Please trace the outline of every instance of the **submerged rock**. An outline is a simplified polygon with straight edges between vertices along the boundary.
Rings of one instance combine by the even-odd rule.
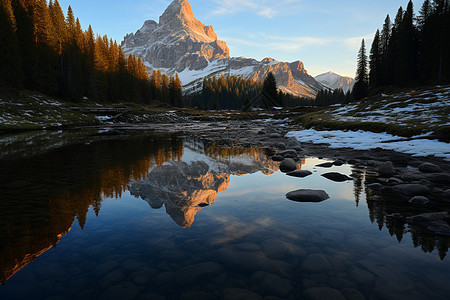
[[[381,163],[378,166],[378,172],[382,175],[391,175],[395,174],[395,169],[393,165],[392,161],[389,161]]]
[[[419,196],[425,196],[429,194],[429,188],[426,186],[419,184],[401,184],[393,187],[393,191],[410,197]]]
[[[321,202],[330,198],[328,194],[325,191],[321,190],[299,189],[300,190],[292,191],[286,194],[286,198],[293,201],[302,202]]]
[[[348,176],[337,172],[331,172],[320,175],[330,180],[337,182],[343,182],[352,179]]]
[[[294,160],[290,158],[287,158],[281,162],[280,166],[280,170],[283,172],[288,172],[295,171],[297,168],[297,166]]]
[[[424,173],[438,173],[442,172],[441,168],[438,166],[434,164],[430,163],[424,163],[419,166],[419,170]]]
[[[300,177],[301,178],[306,177],[313,174],[311,173],[313,172],[311,172],[307,170],[299,170],[291,172],[290,172],[285,175],[296,177]]]
[[[450,189],[448,189],[442,193],[442,196],[443,200],[448,201],[450,201]]]
[[[341,300],[345,300],[346,298],[337,290],[333,288],[325,287],[313,287],[304,291],[302,299],[311,300],[321,300],[326,299]]]
[[[430,201],[427,197],[421,196],[415,196],[409,200],[409,203],[417,205],[424,205],[430,202]]]
[[[380,191],[385,189],[385,188],[382,184],[378,183],[371,183],[373,184],[368,184],[366,187],[371,190]]]

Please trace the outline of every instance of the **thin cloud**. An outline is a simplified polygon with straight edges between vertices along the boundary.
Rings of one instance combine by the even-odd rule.
[[[214,0],[218,8],[212,12],[212,15],[221,15],[234,14],[243,12],[254,13],[254,14],[268,18],[273,18],[281,14],[289,13],[298,8],[298,7],[302,0],[288,0],[280,1],[275,4],[271,1],[265,0],[220,0]]]

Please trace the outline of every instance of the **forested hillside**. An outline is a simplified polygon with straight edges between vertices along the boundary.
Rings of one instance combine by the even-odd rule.
[[[57,0],[50,0],[48,4],[46,0],[0,0],[0,87],[35,90],[51,96],[59,97],[73,101],[79,101],[83,98],[99,102],[133,102],[150,103],[155,100],[179,105],[183,104],[181,93],[181,82],[177,76],[170,77],[156,73],[151,81],[145,66],[140,59],[132,55],[126,57],[117,42],[105,36],[95,35],[90,25],[86,31],[82,29],[70,6],[65,16]]]
[[[355,99],[360,99],[367,95],[368,90],[389,86],[399,87],[409,85],[445,84],[450,82],[450,0],[425,0],[417,16],[415,15],[412,0],[408,4],[406,10],[400,7],[393,22],[388,14],[381,31],[377,29],[370,51],[369,57],[365,56],[364,40],[358,57],[357,80],[354,90]]]

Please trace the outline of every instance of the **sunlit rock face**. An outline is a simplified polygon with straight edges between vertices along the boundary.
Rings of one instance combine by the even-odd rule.
[[[237,76],[262,82],[270,71],[274,74],[280,89],[285,92],[299,96],[313,97],[324,87],[311,76],[307,72],[302,62],[298,61],[291,63],[281,62],[271,58],[266,58],[260,61],[250,58],[238,57],[230,58],[230,52],[225,42],[218,39],[212,26],[206,26],[194,17],[191,6],[187,0],[174,0],[160,17],[158,23],[152,20],[145,21],[144,25],[137,32],[126,35],[121,45],[123,50],[126,55],[134,54],[145,63],[150,74],[154,69],[162,69],[162,72],[171,75],[178,73],[183,83],[185,92],[189,93],[199,91],[204,77],[215,76]]]
[[[206,26],[194,17],[190,4],[187,0],[174,0],[159,18],[159,24],[151,20],[145,22],[141,29],[134,34],[127,35],[122,43],[122,47],[126,55],[134,54],[142,59],[149,66],[153,68],[160,68],[173,69],[180,72],[186,68],[193,70],[199,70],[205,68],[208,64],[209,60],[229,57],[229,50],[225,42],[217,40],[217,36],[212,26]]]

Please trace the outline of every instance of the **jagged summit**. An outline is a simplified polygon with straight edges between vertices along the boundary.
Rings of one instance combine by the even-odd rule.
[[[195,18],[190,3],[186,0],[175,0],[168,6],[164,13],[160,16],[159,21],[159,25],[167,28],[172,30],[183,29],[191,30],[192,31],[200,36],[199,40],[207,42],[212,42],[216,40],[217,36],[213,30],[212,26],[206,26]]]
[[[134,34],[127,35],[122,43],[122,47],[126,55],[133,54],[141,58],[150,70],[155,68],[174,69],[177,73],[187,68],[194,70],[199,70],[205,68],[208,64],[209,60],[229,57],[229,50],[225,42],[217,40],[217,36],[212,27],[213,26],[206,26],[194,17],[191,6],[187,0],[174,0],[159,18],[159,24],[152,20],[146,21],[142,27]]]
[[[237,76],[262,82],[270,71],[275,75],[279,88],[285,92],[300,96],[314,97],[323,86],[307,73],[302,62],[298,61],[291,63],[282,62],[269,57],[259,61],[254,59],[241,57],[237,58],[230,58],[229,49],[224,41],[219,41],[212,26],[207,26],[194,17],[191,5],[188,0],[174,0],[159,18],[159,23],[152,20],[145,21],[144,25],[136,32],[127,35],[121,45],[125,55],[133,54],[141,58],[150,72],[154,69],[159,69],[170,75],[178,73],[183,83],[185,92],[194,92],[200,89],[204,77],[213,76]]]
[[[353,78],[344,76],[342,76],[333,72],[330,71],[319,75],[315,77],[315,80],[319,82],[326,87],[332,90],[338,89],[342,89],[344,92],[351,91],[353,87],[354,83],[354,82]]]

